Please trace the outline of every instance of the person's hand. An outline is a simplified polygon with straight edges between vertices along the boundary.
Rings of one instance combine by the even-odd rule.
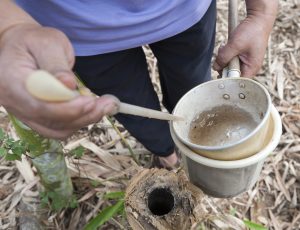
[[[103,115],[112,114],[117,110],[117,102],[114,97],[109,96],[96,98],[91,96],[80,96],[68,102],[58,103],[51,103],[38,100],[31,96],[25,88],[25,82],[27,77],[34,71],[38,69],[42,69],[47,71],[55,76],[71,89],[76,89],[76,81],[72,69],[74,62],[74,55],[72,47],[66,36],[61,32],[55,29],[43,27],[33,24],[20,24],[10,28],[3,33],[0,38],[0,103],[8,111],[34,130],[46,137],[61,139],[68,137],[77,130],[89,124],[99,121]]]
[[[213,69],[221,73],[223,68],[225,68],[233,57],[238,56],[240,60],[241,66],[241,75],[244,77],[254,77],[255,75],[260,69],[263,63],[265,53],[267,46],[269,35],[272,29],[273,24],[276,16],[276,11],[271,14],[265,14],[255,10],[248,9],[247,17],[243,20],[233,32],[230,37],[226,45],[219,48],[217,56],[213,66]],[[250,2],[247,4],[254,8],[254,1],[252,1],[253,7]]]

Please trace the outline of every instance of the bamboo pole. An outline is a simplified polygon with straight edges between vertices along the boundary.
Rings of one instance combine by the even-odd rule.
[[[69,175],[63,152],[63,148],[60,142],[56,140],[45,138],[41,136],[18,120],[14,116],[8,115],[20,139],[26,143],[28,147],[28,153],[35,167],[40,178],[40,180],[45,189],[46,194],[48,194],[51,206],[53,210],[58,210],[64,207],[68,207],[72,200],[73,188],[71,179]]]

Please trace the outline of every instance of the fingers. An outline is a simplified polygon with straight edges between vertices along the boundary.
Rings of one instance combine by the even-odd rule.
[[[36,122],[30,118],[25,117],[27,116],[20,115],[16,115],[15,110],[10,108],[6,108],[7,112],[10,114],[12,114],[19,120],[27,126],[31,128],[31,129],[35,131],[39,134],[44,137],[58,139],[62,140],[65,139],[71,135],[77,130],[73,129],[65,129],[57,130],[49,128],[43,125]]]
[[[108,94],[101,96],[98,101],[99,104],[105,104],[104,109],[104,114],[109,115],[115,115],[118,111],[120,106],[120,102],[118,98],[112,95]]]
[[[219,73],[222,72],[222,71],[234,57],[239,55],[241,51],[235,42],[231,40],[229,40],[229,41],[226,45],[222,46],[218,49],[218,52],[215,61],[213,65],[213,69],[219,72]]]
[[[47,137],[60,139],[66,137],[71,134],[77,130],[90,124],[95,123],[101,120],[104,115],[108,115],[116,113],[119,107],[119,101],[115,97],[106,95],[102,97],[97,98],[93,98],[92,103],[85,104],[85,97],[80,98],[70,102],[64,103],[57,103],[49,105],[49,108],[43,110],[43,113],[40,113],[38,118],[30,116],[22,117],[22,120],[26,121],[27,125],[35,130],[39,133]]]
[[[119,103],[114,97],[108,96],[97,97],[87,96],[80,96],[71,101],[62,103],[43,103],[44,107],[41,112],[40,115],[46,119],[59,121],[64,122],[69,122],[73,120],[76,120],[87,114],[96,113],[99,115],[103,112],[103,115],[109,115],[114,113],[118,110]]]
[[[63,33],[53,29],[38,27],[20,27],[11,34],[5,45],[6,48],[0,57],[0,69],[5,70],[1,72],[0,89],[5,89],[0,91],[1,104],[12,114],[24,121],[28,126],[47,137],[63,139],[75,131],[87,125],[98,121],[105,115],[115,114],[119,107],[119,102],[114,96],[104,96],[99,98],[92,96],[79,96],[73,100],[61,103],[51,103],[39,100],[31,96],[25,89],[24,84],[26,77],[33,71],[37,69],[43,69],[53,74],[66,85],[71,88],[76,88],[75,76],[72,72],[72,67],[74,63],[74,57],[73,50],[70,43]],[[10,84],[13,80],[14,84]]]
[[[119,103],[113,99],[105,96],[102,97],[97,99],[96,105],[94,109],[90,112],[85,114],[85,115],[80,117],[79,119],[72,121],[72,127],[79,129],[93,123],[99,122],[102,118],[103,116],[116,114],[119,107]]]
[[[63,33],[58,30],[51,28],[40,28],[40,29],[31,33],[27,37],[27,46],[30,52],[34,58],[38,69],[42,69],[47,71],[55,76],[60,80],[67,86],[72,89],[76,89],[76,80],[75,76],[72,71],[73,66],[75,61],[74,52],[71,44],[67,37]],[[39,40],[36,43],[32,42],[37,36]]]
[[[71,89],[75,90],[77,86],[76,78],[73,72],[71,71],[61,70],[63,71],[59,71],[55,73],[52,74],[57,77],[58,81],[59,80],[65,85]]]
[[[241,72],[243,77],[250,78],[254,77],[260,69],[261,65],[262,65],[263,59],[259,59],[259,57],[251,57],[249,54],[248,56],[244,55],[240,55],[240,59],[242,64],[241,67]]]
[[[27,120],[23,120],[24,124],[25,124],[33,130],[35,131],[42,136],[47,138],[51,138],[56,139],[63,140],[67,138],[73,134],[76,130],[74,129],[65,129],[57,130],[49,128],[46,127],[32,121]]]
[[[73,120],[78,119],[79,117],[84,115],[93,111],[96,105],[96,98],[92,97],[83,96],[79,96],[73,100],[67,102],[57,103],[52,103],[40,102],[40,108],[37,109],[41,112],[39,114],[42,119],[48,120],[52,122],[54,121],[61,122],[69,122]]]
[[[220,73],[229,63],[233,57],[238,56],[240,60],[241,72],[242,77],[254,77],[258,72],[262,65],[267,45],[268,39],[268,31],[264,31],[262,26],[264,22],[256,18],[248,17],[243,20],[233,32],[230,36],[228,43],[224,46],[220,47],[217,54],[216,59],[213,65],[213,69]]]
[[[96,98],[95,103],[93,108],[90,112],[85,114],[81,114],[77,119],[70,119],[67,121],[61,122],[63,121],[56,121],[44,120],[44,122],[39,122],[41,121],[33,119],[30,117],[18,116],[18,118],[28,126],[41,135],[48,138],[60,139],[61,140],[65,139],[71,135],[79,129],[93,123],[97,122],[102,119],[103,115],[115,114],[118,109],[119,105],[119,101],[114,96],[106,95],[102,97]],[[14,110],[7,109],[10,113],[14,113]]]
[[[262,60],[259,60],[259,54],[257,57],[252,55],[252,51],[245,52],[243,49],[247,50],[246,46],[242,49],[236,45],[233,40],[233,42],[230,42],[224,46],[220,47],[218,51],[218,54],[215,61],[213,65],[213,69],[217,71],[221,75],[222,71],[229,63],[234,57],[238,56],[240,60],[240,64],[241,76],[248,78],[252,78],[259,71],[260,67],[262,64]]]

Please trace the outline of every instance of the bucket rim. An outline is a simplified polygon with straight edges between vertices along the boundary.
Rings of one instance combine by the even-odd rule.
[[[238,80],[243,81],[248,81],[256,85],[261,89],[262,89],[266,96],[267,102],[267,109],[262,120],[260,122],[248,135],[236,142],[224,145],[214,146],[208,146],[195,144],[184,138],[179,135],[177,131],[174,127],[175,122],[181,122],[179,121],[170,121],[170,123],[173,128],[174,132],[177,136],[177,138],[183,142],[190,147],[195,149],[209,151],[217,151],[231,148],[241,144],[248,140],[258,133],[259,131],[266,123],[267,122],[271,112],[271,106],[272,104],[271,97],[266,88],[261,84],[251,79],[245,78],[241,78],[232,77],[224,79],[225,78],[223,78],[210,81],[203,83],[193,88],[184,95],[178,102],[174,109],[172,114],[176,115],[176,111],[178,108],[178,106],[185,96],[189,94],[194,90],[202,87],[213,82],[222,81],[234,80],[234,81]]]
[[[269,143],[258,153],[244,159],[227,161],[218,160],[207,158],[196,153],[195,153],[190,149],[178,140],[176,136],[172,126],[171,126],[171,134],[174,141],[177,146],[180,150],[183,149],[185,150],[181,152],[182,154],[196,162],[210,167],[226,169],[241,168],[251,165],[255,164],[265,159],[277,146],[280,140],[282,132],[282,124],[281,119],[279,113],[273,104],[271,106],[271,116],[273,120],[274,126],[274,132],[271,138]]]

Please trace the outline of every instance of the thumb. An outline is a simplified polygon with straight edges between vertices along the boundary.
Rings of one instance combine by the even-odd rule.
[[[120,104],[121,103],[118,98],[113,95],[107,94],[105,94],[98,98],[98,104],[99,102],[102,106],[104,105],[103,111],[104,115],[114,115],[118,113],[119,112]]]
[[[61,81],[68,87],[72,89],[76,89],[76,78],[72,70],[75,60],[74,52],[71,44],[67,37],[61,32],[55,29],[49,28],[43,28],[38,31],[39,35],[37,41],[29,46],[30,51],[34,58],[38,68],[47,71],[56,77]]]
[[[225,46],[221,46],[218,51],[215,61],[213,65],[213,69],[216,71],[221,72],[228,64],[234,57],[239,55],[240,51],[238,47],[236,45],[232,40],[229,40],[227,44]]]

